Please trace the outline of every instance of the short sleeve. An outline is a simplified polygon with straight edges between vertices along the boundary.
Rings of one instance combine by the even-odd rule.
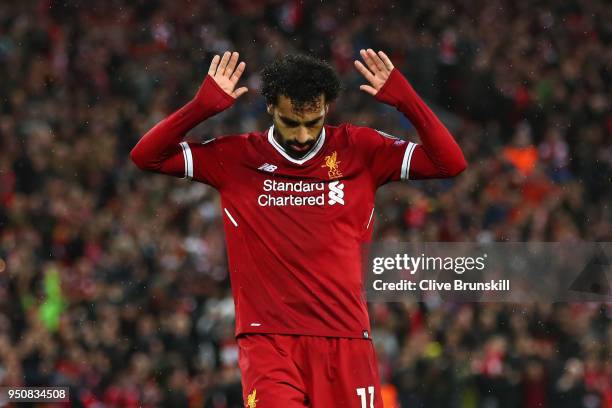
[[[366,167],[371,174],[373,180],[376,186],[380,186],[392,181],[407,180],[409,176],[410,164],[412,156],[417,145],[415,143],[403,140],[388,134],[382,131],[370,128],[351,126],[351,132],[353,132],[354,141],[363,154]]]

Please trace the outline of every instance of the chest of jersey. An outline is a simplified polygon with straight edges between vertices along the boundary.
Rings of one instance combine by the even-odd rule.
[[[284,235],[301,236],[300,241],[321,239],[321,235],[331,235],[338,239],[354,238],[359,240],[367,230],[371,221],[374,202],[374,194],[369,177],[363,169],[363,164],[356,158],[337,150],[330,150],[315,157],[305,165],[299,166],[280,160],[274,161],[269,158],[261,163],[263,155],[244,162],[240,165],[234,180],[222,193],[223,205],[245,221],[255,230],[282,231]]]
[[[350,221],[353,216],[360,217],[362,212],[372,208],[372,193],[366,175],[347,158],[343,164],[338,158],[337,151],[322,157],[302,169],[280,163],[264,163],[260,164],[246,163],[241,169],[241,174],[226,195],[236,204],[249,207],[261,213],[286,214],[302,217],[322,217],[327,220]]]

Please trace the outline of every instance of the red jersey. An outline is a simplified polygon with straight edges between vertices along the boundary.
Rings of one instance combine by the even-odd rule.
[[[421,124],[427,134],[420,145],[391,137],[371,128],[343,124],[338,126],[325,125],[311,151],[299,160],[289,156],[273,137],[273,127],[260,132],[220,137],[205,143],[179,142],[185,132],[207,117],[232,105],[233,99],[222,91],[209,76],[194,100],[149,131],[132,151],[132,159],[141,168],[187,178],[214,186],[220,193],[232,288],[236,311],[236,334],[263,333],[369,338],[370,328],[362,282],[361,245],[370,239],[372,233],[375,193],[378,187],[388,182],[412,178],[441,177],[457,174],[465,167],[464,157],[450,134],[418,97],[399,71],[395,70],[376,98],[388,103],[400,99],[395,105],[418,122],[420,114],[426,119]]]

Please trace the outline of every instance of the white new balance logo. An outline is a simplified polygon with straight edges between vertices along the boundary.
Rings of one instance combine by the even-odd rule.
[[[344,205],[344,185],[339,181],[334,181],[329,183],[329,188],[330,190],[328,194],[328,199],[329,197],[328,204],[333,205],[337,203],[343,205]]]
[[[277,166],[267,163],[265,163],[259,167],[258,170],[262,170],[268,172],[274,172],[277,168]]]

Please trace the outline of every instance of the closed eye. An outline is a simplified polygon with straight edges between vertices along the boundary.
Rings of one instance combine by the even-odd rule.
[[[317,125],[320,122],[321,118],[319,118],[317,119],[312,121],[306,122],[305,126],[306,125],[308,127],[313,127]]]
[[[300,125],[300,123],[296,121],[286,118],[279,116],[280,118],[286,126],[291,127],[296,127]],[[309,127],[314,127],[320,122],[323,117],[318,118],[304,123],[304,126]]]
[[[283,118],[282,117],[282,121],[289,127],[295,127],[299,126],[299,124],[298,122]]]

